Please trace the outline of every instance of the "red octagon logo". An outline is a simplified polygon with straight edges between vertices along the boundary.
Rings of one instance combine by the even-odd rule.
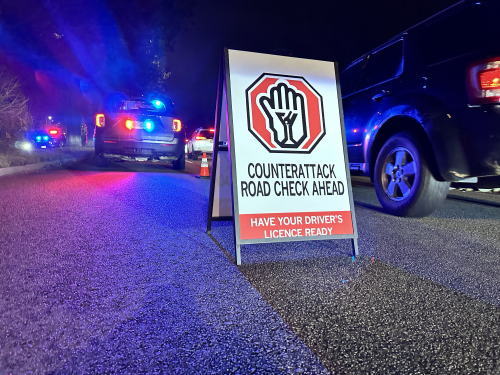
[[[269,152],[278,153],[310,153],[323,137],[325,133],[323,104],[321,95],[302,77],[264,73],[246,89],[246,97],[248,124],[249,130]]]

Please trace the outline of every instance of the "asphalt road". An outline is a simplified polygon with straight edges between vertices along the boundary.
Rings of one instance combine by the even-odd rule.
[[[249,245],[242,248],[244,266],[236,267],[224,251],[234,256],[230,222],[215,223],[213,233],[223,250],[205,234],[209,181],[193,178],[199,171],[200,161],[187,164],[186,172],[173,171],[171,166],[115,163],[102,170],[85,161],[67,168],[0,178],[0,373],[166,373],[170,374],[249,373],[336,373],[415,374],[500,373],[500,208],[449,199],[432,217],[405,220],[382,213],[370,186],[354,187],[361,256],[352,262],[349,241],[296,242],[283,245]]]

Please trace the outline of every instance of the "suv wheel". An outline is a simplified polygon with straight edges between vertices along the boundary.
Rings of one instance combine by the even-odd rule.
[[[183,153],[177,160],[173,161],[173,169],[176,170],[184,170],[185,168],[185,154]]]
[[[374,181],[377,197],[384,209],[389,213],[396,216],[421,217],[431,214],[444,200],[449,190],[450,183],[438,181],[434,178],[422,153],[421,148],[416,139],[410,133],[398,133],[390,138],[384,145],[378,155],[375,166]]]
[[[192,156],[192,160],[196,160],[194,161],[198,160],[198,153],[196,153],[193,149]]]

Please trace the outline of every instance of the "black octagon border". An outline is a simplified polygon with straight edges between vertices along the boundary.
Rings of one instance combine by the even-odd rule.
[[[304,77],[271,73],[262,73],[245,91],[246,104],[247,114],[247,124],[249,132],[271,153],[283,153],[306,154],[310,154],[315,148],[326,134],[326,130],[324,113],[323,100],[322,96],[319,93]],[[268,145],[260,139],[260,137],[253,130],[251,126],[250,112],[249,101],[249,97],[248,93],[265,75],[269,75],[287,78],[296,78],[301,79],[307,83],[308,87],[316,93],[320,99],[320,103],[322,118],[323,131],[322,133],[308,151],[298,151],[278,150],[270,149]]]

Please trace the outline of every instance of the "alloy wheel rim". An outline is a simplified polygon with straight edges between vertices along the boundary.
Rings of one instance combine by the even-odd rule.
[[[411,152],[406,147],[397,147],[390,152],[385,159],[382,171],[382,183],[384,191],[388,198],[394,201],[400,201],[406,199],[414,189],[416,180],[418,176],[418,170],[415,159]]]

